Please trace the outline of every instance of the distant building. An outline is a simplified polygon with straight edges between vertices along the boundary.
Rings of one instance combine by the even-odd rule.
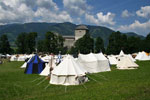
[[[88,28],[84,25],[78,25],[80,26],[76,27],[75,31],[74,36],[63,36],[64,40],[65,38],[64,45],[64,46],[68,46],[66,47],[70,48],[74,45],[75,41],[79,39],[80,38],[82,38],[85,34],[89,32]]]
[[[89,30],[88,29],[85,25],[82,25],[78,26],[75,30],[75,40],[79,40],[78,39],[83,37],[86,33],[88,33]]]

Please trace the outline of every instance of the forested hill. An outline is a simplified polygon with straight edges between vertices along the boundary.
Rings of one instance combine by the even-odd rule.
[[[12,44],[13,44],[18,34],[22,33],[23,32],[28,32],[26,33],[33,32],[37,32],[38,34],[38,39],[43,39],[45,35],[44,34],[49,31],[58,33],[62,35],[74,35],[74,31],[77,26],[77,25],[72,23],[66,22],[64,23],[33,23],[17,24],[1,25],[0,28],[0,35],[4,34],[8,34],[7,35],[11,43]],[[108,28],[100,26],[95,26],[87,25],[87,26],[89,29],[89,33],[94,37],[98,37],[98,36],[102,37],[105,42],[105,45],[109,44],[108,43],[108,39],[111,33],[114,32],[114,31]],[[143,38],[143,36],[138,35],[135,33],[130,33],[132,32],[126,34],[129,36],[136,36],[136,37],[138,36]]]

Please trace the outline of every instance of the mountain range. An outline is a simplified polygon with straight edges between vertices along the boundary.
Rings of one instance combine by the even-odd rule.
[[[49,31],[61,34],[62,35],[74,35],[74,31],[75,29],[78,25],[68,22],[60,23],[51,23],[37,22],[39,23],[31,22],[33,23],[16,24],[0,25],[0,35],[5,34],[7,34],[9,40],[12,46],[14,46],[14,42],[16,38],[18,35],[19,34],[23,32],[29,33],[30,32],[37,32],[38,34],[38,39],[43,39],[45,37],[45,33]],[[113,30],[112,30],[106,27],[99,26],[85,25],[88,27],[90,35],[95,38],[99,36],[104,40],[105,45],[106,47],[108,43],[108,39],[111,33],[115,31]],[[133,36],[137,37],[144,38],[144,36],[139,35],[133,32],[130,32],[126,33],[122,33],[125,34],[128,36]]]

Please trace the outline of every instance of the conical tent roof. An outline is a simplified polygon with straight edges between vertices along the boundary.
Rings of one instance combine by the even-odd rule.
[[[40,63],[40,62],[44,63],[44,61],[40,59],[38,55],[37,54],[33,57],[32,57],[28,63]]]
[[[121,50],[119,56],[124,56],[125,55],[123,51],[124,50]]]
[[[131,60],[128,56],[124,56],[126,57],[122,57],[122,58],[117,64],[117,68],[123,69],[130,68],[135,68],[139,66]]]
[[[62,75],[66,75],[64,76],[71,75],[77,75],[75,76],[80,75],[85,75],[85,74],[87,71],[81,67],[80,67],[78,63],[76,63],[76,62],[72,56],[68,55],[56,68],[52,71],[52,74],[59,75],[57,76]]]

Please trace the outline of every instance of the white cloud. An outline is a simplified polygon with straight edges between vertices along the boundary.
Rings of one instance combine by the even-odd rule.
[[[92,7],[87,4],[86,0],[63,0],[63,3],[65,8],[68,13],[74,16],[80,16],[86,13],[86,11],[91,9]]]
[[[68,22],[72,22],[72,18],[70,16],[67,12],[63,11],[60,13],[54,13],[44,8],[41,8],[37,10],[35,14],[36,17],[41,19],[38,21],[44,22],[42,21],[51,22],[62,22],[67,21]]]
[[[137,11],[136,12],[137,16],[143,17],[146,18],[150,18],[150,6],[144,6],[146,7],[141,7],[141,9]]]
[[[22,0],[23,2],[24,3],[28,6],[33,8],[36,7],[49,9],[57,11],[58,9],[59,11],[59,9],[56,3],[54,2],[52,1],[54,0]]]
[[[110,12],[109,12],[105,15],[103,15],[103,12],[98,12],[100,13],[97,13],[98,20],[103,23],[105,24],[106,23],[107,24],[114,25],[115,23],[113,20],[115,16],[115,14],[114,14]]]
[[[16,23],[20,23],[36,21],[57,22],[62,22],[67,21],[71,22],[73,21],[69,14],[65,11],[60,11],[56,3],[51,0],[2,0],[4,1],[0,1],[0,24]]]
[[[132,16],[134,15],[127,10],[124,10],[121,15],[123,18],[126,18]]]
[[[135,32],[141,34],[139,35],[143,35],[146,36],[150,31],[150,20],[144,23],[141,23],[137,20],[135,20],[135,22],[129,25],[123,25],[118,28],[118,30],[125,32],[130,32],[128,31],[133,32]]]
[[[88,22],[91,23],[98,25],[114,25],[115,24],[114,20],[115,14],[114,14],[110,12],[109,12],[105,15],[104,16],[103,12],[100,12],[96,14],[96,18],[94,15],[86,14],[85,17]]]

